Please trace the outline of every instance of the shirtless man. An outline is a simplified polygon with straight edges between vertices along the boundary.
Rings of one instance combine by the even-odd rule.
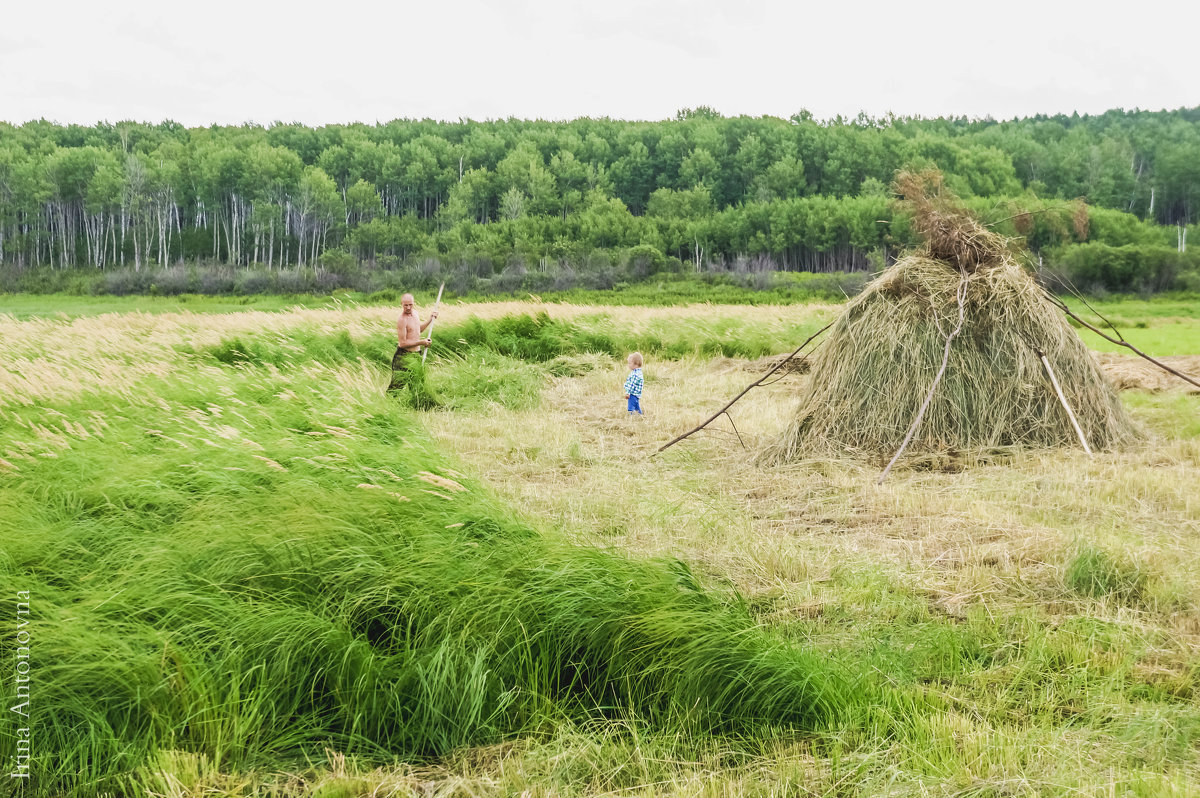
[[[397,324],[398,346],[392,361],[392,379],[387,390],[393,390],[404,386],[399,374],[408,370],[407,359],[417,354],[421,349],[431,345],[431,338],[421,338],[421,334],[438,315],[435,310],[423,324],[414,308],[414,299],[412,294],[407,293],[402,296],[402,311]]]

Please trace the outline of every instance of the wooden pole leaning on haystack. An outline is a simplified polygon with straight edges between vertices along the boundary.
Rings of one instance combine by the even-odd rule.
[[[1044,352],[1040,349],[1035,348],[1035,352],[1038,356],[1048,375],[1058,398],[1064,409],[1084,449],[1090,457],[1093,453],[1072,409],[1066,399],[1055,374]]]
[[[789,355],[770,369],[761,377],[749,385],[723,407],[698,426],[676,437],[656,450],[655,454],[659,453],[680,441],[699,431],[724,414],[728,416],[728,409],[753,388],[759,386],[777,371],[792,360],[814,340],[832,326],[832,322],[814,333]],[[732,425],[732,416],[729,417]]]

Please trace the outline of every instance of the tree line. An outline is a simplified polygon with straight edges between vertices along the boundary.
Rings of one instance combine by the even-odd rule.
[[[933,166],[945,172],[947,184],[1005,230],[1025,237],[1037,252],[1079,244],[1181,251],[1200,206],[1200,108],[1155,112],[1113,110],[1099,116],[1040,116],[1010,120],[900,117],[817,120],[805,111],[789,117],[725,117],[700,107],[682,111],[672,121],[640,122],[585,118],[566,122],[515,120],[442,122],[422,119],[315,127],[284,124],[187,128],[174,122],[59,125],[42,120],[17,126],[0,122],[0,267],[136,269],[198,261],[276,269],[332,264],[397,265],[428,257],[469,260],[501,269],[515,257],[532,264],[586,263],[595,253],[700,269],[758,262],[789,270],[827,271],[871,268],[913,240],[905,222],[891,211],[887,186],[897,169]],[[1075,197],[1089,203],[1090,226],[1084,237],[1068,220]]]

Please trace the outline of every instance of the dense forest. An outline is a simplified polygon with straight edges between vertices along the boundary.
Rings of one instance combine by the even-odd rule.
[[[613,270],[635,279],[659,271],[850,271],[876,268],[912,240],[910,230],[890,209],[888,185],[897,169],[934,166],[945,172],[947,184],[1001,231],[1025,237],[1032,250],[1078,278],[1118,291],[1189,287],[1200,266],[1185,240],[1200,211],[1200,108],[1155,112],[1114,110],[1098,116],[1042,116],[1012,120],[889,118],[725,117],[701,107],[680,112],[673,121],[639,122],[587,118],[564,122],[509,120],[444,122],[409,120],[312,128],[296,124],[203,128],[124,122],[89,127],[37,121],[18,126],[0,123],[0,271],[8,280],[26,270],[152,271],[205,262],[248,271],[452,270],[484,282],[507,273],[516,287],[525,275]],[[1082,226],[1078,198],[1088,203]]]

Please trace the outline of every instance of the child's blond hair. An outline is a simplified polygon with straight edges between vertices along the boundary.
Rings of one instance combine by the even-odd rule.
[[[635,367],[643,367],[643,355],[639,352],[635,351],[628,356],[628,360],[632,361]]]

